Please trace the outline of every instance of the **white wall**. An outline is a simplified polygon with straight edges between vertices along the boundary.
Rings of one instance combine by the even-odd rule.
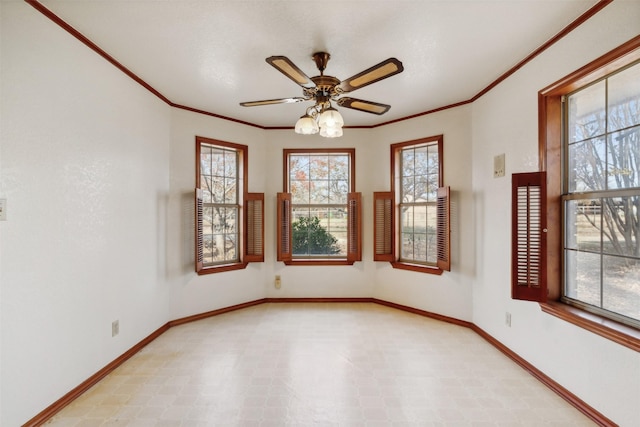
[[[1,96],[0,197],[8,199],[8,220],[0,223],[0,264],[2,365],[0,374],[2,393],[0,426],[19,426],[167,322],[169,310],[169,288],[165,278],[165,257],[171,108],[23,2],[2,2],[1,41],[2,67]],[[111,338],[111,322],[119,319],[120,335]]]
[[[476,237],[476,259],[477,273],[473,283],[473,322],[611,419],[621,425],[640,425],[638,406],[640,393],[640,357],[638,353],[543,313],[537,304],[510,300],[510,194],[512,173],[535,171],[538,167],[537,92],[547,86],[640,33],[640,3],[636,1],[616,1],[515,74],[474,103],[472,107],[473,151],[472,155],[474,214]],[[493,156],[506,153],[506,177],[493,179],[491,172]],[[505,312],[512,313],[512,328],[505,327]]]

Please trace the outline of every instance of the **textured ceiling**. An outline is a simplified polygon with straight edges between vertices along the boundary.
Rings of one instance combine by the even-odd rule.
[[[353,97],[392,105],[390,111],[381,116],[340,108],[347,126],[370,126],[395,120],[471,99],[493,82],[596,4],[596,0],[561,0],[371,1],[359,0],[327,1],[147,0],[41,0],[40,3],[173,103],[266,127],[291,126],[312,102],[241,108],[239,102],[267,99],[302,96],[302,89],[264,61],[267,56],[285,55],[311,77],[318,74],[311,56],[316,51],[328,51],[332,56],[324,73],[343,80],[390,57],[397,57],[404,65],[405,72],[353,92]]]

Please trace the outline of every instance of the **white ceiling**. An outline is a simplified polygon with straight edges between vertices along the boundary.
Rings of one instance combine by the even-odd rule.
[[[266,62],[264,58],[275,55],[286,56],[311,77],[318,74],[311,56],[316,51],[328,51],[332,56],[324,73],[343,80],[390,57],[397,57],[404,64],[404,72],[356,91],[353,97],[392,105],[390,111],[381,116],[340,108],[347,126],[370,126],[402,118],[470,99],[597,3],[593,0],[441,0],[344,0],[340,1],[266,0],[241,1],[237,0],[39,0],[50,10],[167,98],[173,103],[266,127],[291,126],[312,102],[251,107],[238,106],[243,101],[302,96],[302,89]]]

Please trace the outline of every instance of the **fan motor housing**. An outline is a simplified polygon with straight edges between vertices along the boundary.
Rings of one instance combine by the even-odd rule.
[[[316,76],[310,78],[316,85],[317,92],[325,93],[331,96],[337,94],[336,89],[335,91],[336,86],[340,84],[340,80],[336,77],[324,75]]]

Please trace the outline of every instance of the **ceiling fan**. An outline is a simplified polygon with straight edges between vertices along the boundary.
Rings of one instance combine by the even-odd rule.
[[[289,59],[284,56],[273,56],[266,58],[266,62],[273,66],[297,84],[303,88],[303,96],[277,99],[243,102],[239,104],[246,107],[309,101],[314,101],[314,105],[308,108],[305,114],[297,122],[295,128],[296,133],[305,134],[314,134],[319,132],[321,136],[330,137],[341,136],[344,122],[339,112],[331,104],[331,100],[343,107],[374,114],[380,115],[385,113],[390,109],[390,105],[348,97],[342,97],[342,95],[402,72],[404,68],[401,62],[395,58],[390,58],[351,77],[342,81],[333,76],[323,75],[331,54],[324,52],[316,52],[312,56],[320,73],[318,76],[309,77]]]

